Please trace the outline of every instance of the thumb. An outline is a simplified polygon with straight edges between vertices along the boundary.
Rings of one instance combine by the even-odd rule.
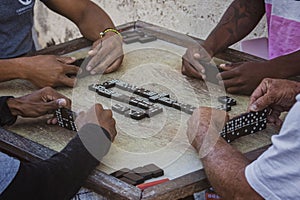
[[[59,108],[66,107],[67,106],[67,102],[66,99],[62,98],[59,99],[58,100],[57,98],[56,103]]]
[[[249,108],[250,111],[254,111],[255,112],[260,111],[269,106],[273,103],[270,98],[266,95],[263,96],[259,98],[250,105]]]
[[[52,113],[59,108],[61,108],[67,105],[67,103],[65,99],[58,99],[56,100],[51,101],[44,103],[43,104],[43,113]]]

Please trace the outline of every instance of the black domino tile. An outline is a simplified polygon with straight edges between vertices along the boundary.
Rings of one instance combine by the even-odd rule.
[[[145,110],[148,110],[150,108],[148,104],[143,102],[139,102],[137,105],[137,107],[141,108]]]
[[[122,177],[118,179],[128,184],[136,186],[137,184],[138,186],[138,183],[132,180],[125,177]]]
[[[99,95],[109,98],[111,98],[111,96],[114,92],[114,91],[107,89],[97,89],[96,91]]]
[[[215,108],[215,109],[222,110],[226,111],[227,112],[231,111],[231,106],[227,104],[223,104],[221,105],[220,105],[216,107]]]
[[[113,106],[112,105],[112,110],[120,114],[124,115],[125,113],[126,112],[130,110],[130,108],[129,107],[118,104],[117,104]]]
[[[129,173],[125,173],[123,176],[123,177],[133,181],[134,182],[136,183],[134,184],[138,184],[136,185],[143,183],[145,181],[144,177],[137,174],[133,172],[127,172]]]
[[[124,114],[125,116],[136,120],[141,120],[145,118],[146,117],[146,113],[143,111],[129,110],[130,111],[126,111]]]
[[[158,95],[158,93],[147,90],[144,91],[144,92],[140,94],[142,96],[146,98],[152,97],[153,96]]]
[[[115,87],[117,82],[119,81],[117,80],[109,80],[111,81],[107,81],[101,84],[101,86],[106,87],[104,88],[109,89]]]
[[[147,111],[146,109],[146,116],[149,118],[153,117],[163,112],[163,108],[156,106],[152,106],[154,107],[150,107]]]
[[[164,173],[163,169],[160,168],[154,164],[150,164],[143,167],[144,168],[148,171],[152,173],[152,177],[155,178],[159,177],[164,175]]]
[[[130,105],[137,106],[140,101],[135,98],[131,98],[129,102]]]
[[[145,35],[143,32],[134,30],[135,31],[125,31],[120,34],[124,37],[122,38],[129,38],[137,36],[142,37]]]
[[[157,37],[148,35],[143,36],[145,37],[140,37],[138,41],[141,43],[146,43],[151,42],[157,40]]]
[[[144,167],[138,167],[132,170],[134,173],[139,175],[143,177],[145,179],[143,180],[148,180],[152,178],[152,172],[147,171]]]
[[[172,104],[177,101],[171,99],[167,97],[163,97],[161,98],[160,98],[156,101],[159,103],[169,107],[172,107]]]
[[[225,125],[223,129],[220,134],[225,140],[229,143],[240,137],[258,132],[265,129],[267,125],[267,115],[268,110],[264,109],[263,111],[246,113],[232,119],[228,122]]]
[[[138,42],[141,36],[135,36],[131,37],[123,38],[123,42],[126,44],[130,44],[133,43]]]
[[[218,101],[223,104],[227,104],[228,105],[233,106],[237,105],[237,101],[234,99],[228,96],[220,96],[219,98],[218,96]]]
[[[123,175],[131,171],[131,170],[127,168],[123,168],[110,174],[112,176],[117,177],[115,178],[119,178],[123,177]]]
[[[127,88],[129,84],[122,81],[120,81],[116,83],[115,87],[120,88],[118,89],[126,90],[126,88]]]
[[[137,88],[133,93],[141,96],[146,90],[143,88]]]
[[[89,86],[88,85],[89,90],[96,92],[98,91],[96,90],[103,90],[106,88],[104,87],[99,84],[93,84]]]
[[[75,123],[76,115],[76,113],[66,108],[60,108],[55,111],[55,114],[58,121],[58,125],[69,130],[76,131],[77,131],[77,127]]]

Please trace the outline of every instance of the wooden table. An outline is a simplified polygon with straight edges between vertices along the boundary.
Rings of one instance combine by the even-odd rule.
[[[146,119],[139,122],[124,117],[118,114],[114,114],[117,124],[118,135],[108,155],[103,159],[102,163],[89,177],[84,186],[108,198],[115,199],[179,199],[189,196],[210,186],[202,166],[193,148],[189,145],[185,134],[186,130],[186,122],[190,116],[173,109],[164,107],[164,113],[150,119]],[[117,102],[99,96],[86,89],[90,84],[116,78],[141,87],[155,91],[168,93],[179,101],[197,106],[213,106],[218,105],[216,98],[225,94],[221,87],[182,76],[180,72],[181,64],[181,57],[185,51],[186,47],[202,41],[185,35],[143,22],[137,21],[117,27],[122,31],[135,29],[156,36],[159,40],[146,44],[137,43],[124,46],[125,59],[121,67],[117,72],[111,74],[84,78],[79,80],[77,86],[73,89],[61,88],[57,90],[72,99],[73,105],[72,109],[76,111],[87,109],[96,102],[102,103],[105,107],[109,108]],[[74,135],[75,133],[56,126],[45,126],[45,116],[37,119],[19,119],[15,125],[4,129],[0,128],[0,150],[26,161],[34,161],[48,158],[56,152],[61,150]],[[146,189],[142,191],[107,174],[124,167],[133,168],[144,165],[154,163],[165,169],[165,177],[171,179],[171,181]],[[278,131],[274,128],[269,126],[266,130],[256,134],[243,137],[231,143],[253,160],[265,150],[270,144],[270,136]],[[91,43],[84,38],[80,38],[66,43],[50,47],[37,52],[36,54],[72,55],[78,57],[84,57]],[[37,89],[31,84],[21,80],[0,83],[1,96],[7,95],[21,96]],[[230,49],[227,49],[224,53],[218,54],[213,60],[217,63],[223,62],[262,61],[259,58]],[[249,97],[243,96],[230,95],[238,101],[238,105],[230,113],[232,117],[246,111]]]

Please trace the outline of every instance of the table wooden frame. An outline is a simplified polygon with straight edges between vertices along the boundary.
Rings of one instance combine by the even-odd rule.
[[[162,184],[148,188],[143,191],[134,186],[130,185],[96,169],[88,178],[84,186],[85,187],[92,190],[97,193],[110,199],[132,199],[136,200],[141,199],[181,199],[192,195],[196,192],[202,191],[210,186],[203,169],[183,176]],[[0,127],[0,150],[10,155],[17,157],[22,160],[30,162],[49,158],[52,155],[56,153],[56,152],[46,147],[36,143],[17,134],[6,130]],[[136,21],[116,27],[121,31],[137,29],[142,29],[143,31],[151,34],[162,40],[185,47],[191,44],[187,39],[187,35],[182,34],[160,27],[140,21]],[[92,43],[86,39],[80,38],[65,43],[49,47],[36,52],[35,54],[49,54],[62,55],[91,45]],[[227,49],[223,52],[216,55],[216,57],[230,62],[253,61],[263,61],[263,59],[231,49]],[[266,150],[269,146],[266,146],[245,154],[250,160],[256,159],[260,154]],[[201,43],[201,39],[190,37]]]

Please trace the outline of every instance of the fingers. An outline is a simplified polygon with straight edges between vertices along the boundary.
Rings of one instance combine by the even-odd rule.
[[[74,62],[75,60],[76,62],[76,58],[74,57],[65,57],[60,56],[56,57],[56,60],[62,63],[66,64],[70,64]]]
[[[230,71],[233,67],[234,69],[234,65],[232,64],[224,63],[226,64],[220,64],[219,67],[220,68],[225,71]]]
[[[114,139],[117,134],[116,128],[115,125],[115,120],[113,119],[113,115],[111,110],[103,109],[102,105],[100,104],[96,104],[95,107],[97,118],[100,125],[102,127],[109,132],[109,133],[111,137],[112,141],[114,141]]]
[[[182,74],[186,75],[187,76],[196,78],[201,79],[205,79],[206,77],[205,75],[200,73],[197,71],[196,70],[191,64],[184,60],[183,59],[182,70]]]
[[[71,100],[65,96],[59,93],[52,88],[51,87],[47,87],[40,90],[42,99],[46,104],[46,102],[55,101],[60,109],[62,107],[68,108],[71,108]]]
[[[106,74],[111,73],[117,70],[121,65],[123,60],[123,55],[122,57],[118,59],[110,66],[103,72]]]
[[[269,83],[268,80],[266,80],[261,83],[252,94],[250,98],[249,109],[251,111],[257,111],[262,110],[262,109],[267,107],[273,103],[271,98],[270,97],[267,93],[268,93],[268,87]]]
[[[76,81],[77,81],[76,77],[74,77],[62,76],[60,80],[60,83],[63,85],[71,88],[75,86],[76,85]]]
[[[64,74],[77,74],[79,72],[80,68],[72,65],[64,65],[63,70]]]
[[[107,54],[98,65],[94,65],[96,66],[92,69],[91,74],[93,75],[98,73],[102,73],[106,71],[110,66],[114,64],[115,60],[116,61],[118,60],[115,58],[119,58],[118,52],[112,52],[108,54]],[[115,66],[117,66],[116,64]]]

